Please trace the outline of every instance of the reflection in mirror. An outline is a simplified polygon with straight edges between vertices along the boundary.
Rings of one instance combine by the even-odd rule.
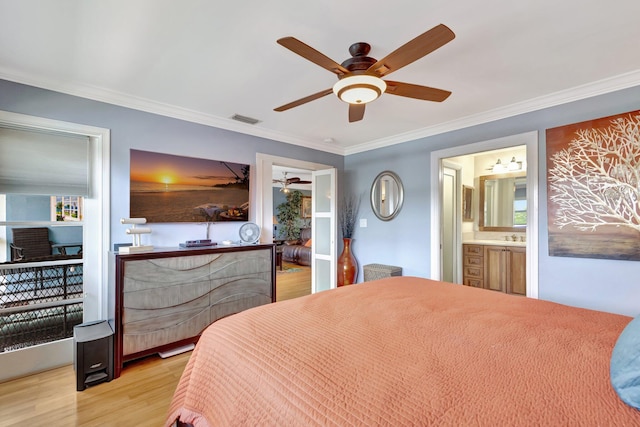
[[[468,187],[470,186],[463,185],[462,202],[462,221],[469,222],[473,221],[473,194],[474,190],[473,187]]]
[[[479,231],[522,231],[526,230],[527,216],[526,173],[508,173],[505,174],[480,176],[479,181],[480,192],[479,209]]]
[[[403,203],[403,185],[398,175],[390,171],[383,171],[374,180],[371,189],[371,195],[370,199],[373,212],[380,220],[387,221],[393,219],[399,212]]]

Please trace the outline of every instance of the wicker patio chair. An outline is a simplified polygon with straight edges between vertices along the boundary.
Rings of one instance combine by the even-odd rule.
[[[27,260],[33,258],[52,256],[52,243],[49,239],[49,229],[46,227],[37,227],[35,228],[16,228],[12,229],[13,241],[10,245],[11,249],[11,260],[16,261]]]

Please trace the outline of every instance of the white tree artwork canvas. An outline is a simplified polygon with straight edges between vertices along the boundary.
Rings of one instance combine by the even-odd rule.
[[[632,260],[640,260],[640,111],[626,113],[546,130],[547,158],[547,168],[549,255],[562,256]]]

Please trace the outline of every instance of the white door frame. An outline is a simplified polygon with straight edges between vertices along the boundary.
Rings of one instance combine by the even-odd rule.
[[[454,171],[456,187],[454,195],[456,207],[454,214],[455,215],[454,220],[455,225],[453,246],[455,250],[453,265],[453,276],[452,281],[455,283],[462,284],[462,212],[460,208],[462,199],[461,184],[461,166],[452,162],[444,160],[442,163],[443,170],[445,167]],[[442,275],[443,268],[444,266],[443,261],[441,258],[440,270]],[[440,194],[441,211],[442,210],[443,194]],[[440,237],[442,238],[444,230],[441,225]],[[443,249],[441,241],[441,246],[440,253],[442,258]]]
[[[313,188],[312,199],[312,283],[311,292],[315,293],[323,290],[334,289],[337,285],[337,220],[336,216],[337,206],[337,168],[329,168],[312,172],[312,184]],[[324,176],[329,178],[329,183],[321,183],[318,179]],[[318,203],[328,198],[329,205],[328,209],[325,203]],[[328,268],[321,268],[328,264]]]
[[[527,156],[527,206],[526,251],[527,263],[526,267],[527,285],[527,297],[538,298],[538,234],[539,226],[538,203],[538,130],[526,133],[504,137],[431,152],[431,224],[430,228],[431,242],[431,258],[430,277],[435,280],[440,280],[441,274],[441,256],[440,252],[441,242],[441,199],[442,175],[441,160],[446,158],[472,154],[485,151],[507,148],[519,145],[526,145]]]
[[[106,319],[108,299],[108,264],[110,236],[110,133],[108,129],[8,112],[0,111],[0,124],[35,129],[65,132],[89,137],[90,145],[89,153],[90,167],[89,181],[90,195],[84,199],[85,219],[83,223],[83,285],[84,289],[83,308],[84,321]],[[73,338],[53,342],[0,354],[0,381],[72,363],[73,359]]]

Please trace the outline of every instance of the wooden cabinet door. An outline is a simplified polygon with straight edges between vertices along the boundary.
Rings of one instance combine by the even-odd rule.
[[[507,269],[509,276],[507,282],[508,283],[507,292],[512,294],[525,295],[526,297],[526,248],[520,247],[510,247],[508,250],[508,260],[509,268]]]
[[[502,246],[485,245],[484,248],[484,288],[502,292],[506,292],[507,274],[507,263],[508,261],[506,248]]]

